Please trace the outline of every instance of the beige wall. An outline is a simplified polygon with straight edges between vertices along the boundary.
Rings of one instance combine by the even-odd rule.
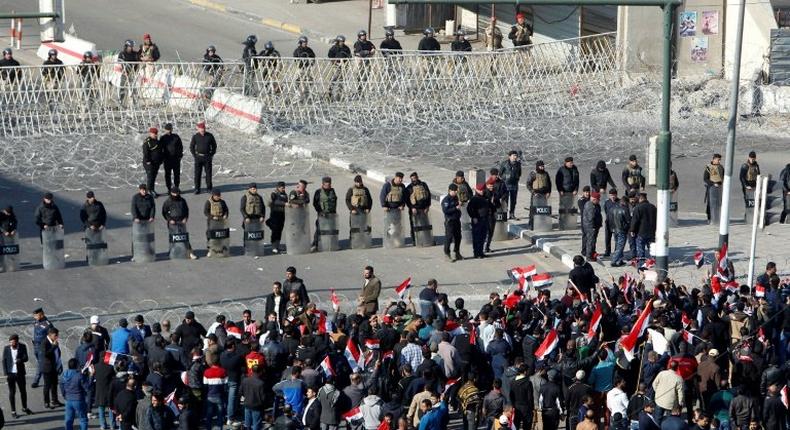
[[[678,77],[718,76],[722,74],[724,49],[723,45],[725,29],[725,9],[724,0],[686,0],[678,10],[675,25],[677,71]],[[687,15],[696,16],[694,28],[684,30],[681,21]]]
[[[626,48],[623,59],[623,64],[626,70],[637,73],[646,72],[660,72],[662,62],[663,30],[663,11],[658,7],[644,7],[620,6],[618,12],[618,43]]]
[[[756,73],[761,70],[767,71],[767,58],[770,48],[770,30],[777,28],[777,26],[770,0],[746,0],[746,5],[744,23],[744,30],[740,77],[742,81],[749,81],[753,79]],[[725,46],[725,77],[730,79],[734,62],[734,45],[736,33],[737,21],[738,0],[727,0],[727,7],[729,11],[726,22],[728,31],[726,35]]]

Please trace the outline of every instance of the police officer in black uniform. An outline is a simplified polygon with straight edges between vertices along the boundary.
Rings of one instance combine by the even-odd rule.
[[[420,41],[418,45],[418,50],[423,51],[440,51],[441,47],[439,43],[435,38],[435,33],[433,28],[429,27],[423,31],[424,37]]]
[[[629,157],[628,165],[622,170],[622,181],[626,190],[634,190],[638,191],[645,188],[645,178],[643,175],[642,168],[639,164],[636,155],[631,154]]]
[[[608,198],[603,205],[603,211],[605,215],[605,221],[604,225],[605,231],[605,238],[604,242],[605,248],[604,257],[609,257],[611,254],[611,246],[614,230],[614,209],[620,206],[617,189],[615,188],[611,188],[608,194]]]
[[[405,196],[406,204],[410,210],[409,217],[412,242],[416,247],[414,231],[414,217],[418,212],[427,213],[431,205],[431,194],[427,183],[419,179],[417,172],[412,172],[410,176],[410,183],[405,190]]]
[[[706,167],[703,176],[703,180],[706,187],[706,191],[704,201],[706,204],[706,214],[708,222],[711,223],[710,189],[714,187],[721,187],[723,182],[724,174],[724,169],[720,163],[722,154],[714,153],[711,162]]]
[[[385,39],[381,43],[379,48],[382,50],[401,51],[402,49],[400,42],[395,39],[395,35],[394,31],[390,28],[385,30]],[[393,53],[384,52],[382,55],[387,56]]]
[[[751,151],[748,155],[747,161],[741,166],[739,177],[742,186],[742,190],[744,197],[744,201],[746,201],[746,191],[749,190],[753,191],[756,186],[757,177],[760,175],[760,168],[757,162],[757,156],[755,151]]]
[[[530,202],[530,228],[534,228],[534,199],[536,195],[542,195],[548,200],[550,196],[552,185],[550,175],[545,170],[545,164],[543,160],[537,160],[535,170],[530,173],[526,181],[526,186],[531,195]]]
[[[486,186],[481,183],[476,186],[474,195],[470,200],[467,206],[467,212],[471,219],[472,225],[473,249],[473,254],[474,258],[485,258],[484,249],[485,241],[489,231],[489,219],[493,213],[493,207],[489,199],[485,195]]]
[[[164,203],[162,207],[162,216],[168,224],[168,229],[172,232],[176,230],[176,226],[180,224],[181,225],[186,226],[189,216],[189,209],[187,203],[180,194],[180,190],[174,186],[170,191],[169,197]],[[189,242],[185,243],[192,260],[199,258],[194,253]]]
[[[333,214],[336,214],[337,206],[337,196],[332,184],[332,178],[327,176],[322,178],[322,185],[314,193],[312,204],[318,216],[315,221],[315,227],[314,236],[311,248],[311,252],[317,251],[318,244],[320,236],[319,225],[319,220],[318,218]]]
[[[13,52],[11,48],[6,48],[2,50],[3,57],[0,61],[0,83],[3,87],[7,84],[14,84],[21,75],[21,70],[17,68],[21,65],[17,60],[13,58]]]
[[[280,180],[276,185],[275,189],[270,196],[270,217],[265,222],[267,226],[271,229],[271,234],[272,252],[277,255],[280,251],[280,243],[285,220],[285,215],[284,210],[289,200],[288,195],[285,190],[286,183]]]
[[[159,140],[164,152],[164,170],[166,186],[168,191],[173,187],[179,188],[180,186],[181,160],[183,156],[183,144],[179,135],[172,132],[173,126],[170,122],[164,125],[164,131]]]
[[[467,38],[463,29],[458,29],[455,33],[455,40],[451,44],[451,51],[456,52],[472,52],[472,47],[470,43]]]
[[[201,190],[201,175],[205,170],[206,181],[206,185],[209,191],[213,190],[212,179],[212,161],[217,149],[217,143],[212,133],[206,131],[206,125],[204,121],[197,124],[197,133],[193,135],[190,145],[190,151],[194,158],[194,174],[195,194],[200,194]]]
[[[103,203],[97,200],[93,191],[88,191],[86,194],[86,200],[80,211],[80,218],[83,225],[83,229],[91,228],[93,230],[101,230],[105,228],[107,216]]]
[[[448,193],[441,202],[442,211],[445,218],[445,234],[444,253],[447,259],[452,262],[463,259],[460,253],[461,231],[461,204],[457,196],[458,190],[458,185],[453,183],[448,186]],[[450,246],[451,242],[454,246],[454,255],[450,255]]]
[[[149,134],[146,138],[143,144],[143,162],[146,173],[146,178],[147,188],[155,199],[158,195],[155,190],[155,180],[161,165],[165,159],[165,152],[161,143],[158,138],[158,129],[152,126],[149,130]]]

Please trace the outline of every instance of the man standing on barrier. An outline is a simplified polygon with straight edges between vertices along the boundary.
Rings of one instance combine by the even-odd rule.
[[[41,231],[57,228],[63,229],[63,220],[62,215],[58,207],[54,202],[54,197],[52,193],[47,192],[44,195],[41,203],[36,210],[35,215],[35,222]],[[43,244],[43,239],[40,234],[40,238]]]
[[[481,183],[476,186],[474,195],[470,200],[467,206],[467,211],[472,223],[473,249],[473,254],[474,258],[485,258],[484,247],[487,234],[490,238],[490,227],[489,219],[493,214],[493,206],[491,202],[485,195],[486,185]]]
[[[352,56],[350,48],[345,43],[345,36],[339,35],[335,38],[335,42],[328,52],[328,58],[332,60],[334,67],[331,78],[328,96],[330,101],[336,101],[340,99],[342,90],[343,80],[343,71],[346,63]]]
[[[704,201],[706,205],[706,214],[708,222],[718,222],[718,216],[713,216],[719,213],[719,207],[713,207],[720,203],[720,190],[723,182],[724,174],[724,169],[720,162],[722,157],[719,153],[714,153],[711,161],[706,167],[703,176],[703,180],[705,184],[706,190]],[[714,199],[711,199],[711,194],[713,194],[712,188],[716,188]]]
[[[185,231],[189,216],[189,209],[186,201],[181,197],[179,188],[173,187],[170,191],[169,197],[164,203],[162,207],[162,215],[168,225],[168,229],[171,234]],[[198,258],[194,253],[188,240],[186,246],[189,258],[194,260]]]
[[[164,169],[165,181],[168,193],[172,187],[180,188],[181,160],[183,157],[183,144],[179,135],[172,132],[173,128],[172,122],[164,125],[164,132],[159,139],[160,145],[164,152]]]
[[[159,49],[157,45],[153,43],[150,34],[147,33],[143,35],[143,43],[139,51],[140,62],[155,62],[159,60],[160,56]]]
[[[508,218],[513,220],[517,219],[515,216],[515,212],[517,201],[519,183],[522,172],[522,168],[519,151],[511,150],[508,154],[508,158],[500,164],[500,170],[502,179],[505,183],[508,194],[509,209],[508,212]]]
[[[448,193],[444,198],[441,203],[442,210],[445,218],[445,232],[444,253],[446,257],[450,262],[454,262],[458,260],[463,260],[463,256],[460,254],[461,232],[461,204],[458,198],[458,185],[453,183],[448,186]],[[454,255],[450,255],[450,246],[451,242],[454,246]]]
[[[158,172],[162,163],[165,159],[165,153],[163,146],[158,138],[158,130],[155,126],[148,129],[149,134],[144,141],[142,149],[143,155],[143,163],[146,173],[146,178],[147,188],[154,198],[159,197],[155,190],[155,183]]]
[[[431,194],[427,183],[420,180],[417,172],[410,173],[410,183],[406,188],[406,204],[410,210],[410,229],[412,242],[416,247],[415,236],[415,217],[419,214],[427,214],[431,205]]]
[[[80,218],[83,224],[83,229],[90,229],[95,231],[102,230],[105,228],[107,217],[106,211],[103,203],[97,200],[93,191],[88,191],[86,194],[86,200],[80,211]]]
[[[545,164],[543,160],[537,160],[535,170],[530,173],[526,181],[526,186],[531,195],[530,206],[530,228],[534,229],[535,205],[535,201],[536,197],[542,196],[547,203],[550,196],[552,186],[550,176],[545,170]]]
[[[209,191],[213,190],[212,177],[212,161],[217,149],[217,143],[212,133],[206,131],[206,122],[199,122],[197,125],[197,133],[193,135],[190,144],[190,151],[194,158],[194,174],[195,194],[200,194],[201,190],[201,177],[203,172],[205,172],[206,186]]]
[[[757,162],[757,156],[755,151],[751,151],[748,155],[747,161],[741,166],[739,176],[745,203],[748,200],[747,191],[752,191],[752,200],[754,197],[754,189],[756,185],[757,178],[760,174],[760,168]]]
[[[526,16],[524,12],[518,12],[516,15],[516,24],[512,26],[508,37],[513,43],[514,47],[526,46],[532,44],[531,37],[533,34],[533,30],[531,26],[526,23]]]
[[[316,252],[318,249],[318,245],[321,234],[321,228],[319,220],[322,217],[326,217],[337,214],[337,196],[332,184],[332,178],[327,176],[322,178],[322,186],[314,192],[313,201],[313,206],[317,214],[315,225],[314,237],[311,246],[311,252]]]
[[[359,74],[358,78],[359,82],[358,87],[358,93],[361,93],[363,88],[364,83],[368,81],[370,73],[370,62],[364,59],[372,58],[375,54],[376,49],[374,44],[368,40],[368,36],[366,30],[360,30],[357,34],[357,40],[354,45],[354,56],[362,61],[358,62],[359,68]]]
[[[642,168],[639,164],[636,155],[631,154],[628,163],[624,168],[622,172],[622,181],[626,190],[635,190],[638,192],[645,188],[645,178],[643,175]]]
[[[134,91],[137,68],[140,61],[139,52],[134,49],[135,45],[133,40],[127,39],[124,44],[124,47],[117,57],[118,62],[121,63],[121,77],[118,89],[118,94],[119,102],[122,106],[128,94],[130,102],[133,102],[135,97]]]
[[[43,360],[40,353],[41,351],[41,345],[47,338],[47,333],[50,328],[54,327],[45,314],[42,308],[38,308],[33,311],[33,316],[34,320],[33,325],[33,333],[32,342],[37,363],[35,376],[31,385],[34,389],[39,387],[42,375],[41,364]]]
[[[285,207],[288,203],[288,195],[285,191],[285,182],[279,181],[276,185],[275,189],[270,195],[270,202],[271,213],[269,218],[265,222],[267,226],[271,229],[271,237],[272,251],[275,255],[280,253],[280,243],[285,221]]]

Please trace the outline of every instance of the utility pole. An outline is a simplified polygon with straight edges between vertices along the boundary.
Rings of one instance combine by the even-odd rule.
[[[726,145],[724,175],[722,186],[722,193],[719,232],[719,247],[728,242],[729,233],[730,209],[730,194],[732,178],[734,152],[738,114],[739,86],[743,32],[745,8],[745,0],[740,0],[739,4],[735,46],[735,51],[732,80],[731,84],[728,129]]]

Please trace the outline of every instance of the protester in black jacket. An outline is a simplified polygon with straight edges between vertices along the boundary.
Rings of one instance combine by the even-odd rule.
[[[599,281],[592,266],[581,256],[579,254],[573,258],[574,266],[569,275],[569,280],[573,282],[578,289],[580,293],[585,295],[589,301],[591,298],[591,292]]]

